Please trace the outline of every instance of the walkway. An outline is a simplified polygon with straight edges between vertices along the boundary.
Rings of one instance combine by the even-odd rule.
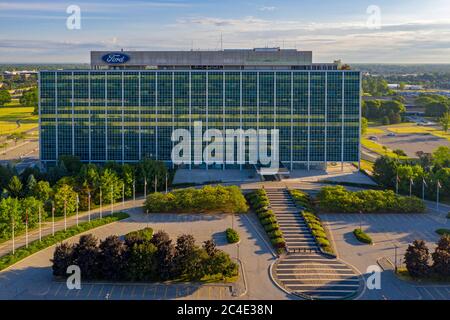
[[[322,254],[310,230],[295,204],[287,189],[266,189],[271,208],[275,214],[286,242],[288,256],[280,258],[275,265],[272,274],[274,280],[286,290],[307,299],[350,299],[356,296],[362,286],[362,279],[355,270],[338,259]]]

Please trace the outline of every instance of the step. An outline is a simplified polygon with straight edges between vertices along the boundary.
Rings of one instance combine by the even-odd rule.
[[[300,279],[283,280],[283,284],[286,285],[323,285],[327,284],[332,285],[346,285],[356,287],[360,285],[360,280],[358,279],[339,279],[335,280],[323,279],[313,279],[304,278]],[[308,282],[310,283],[305,283]]]
[[[335,290],[337,291],[329,290],[313,290],[311,291],[298,291],[313,298],[320,299],[329,299],[344,298],[350,295],[351,294],[355,293],[355,290]]]
[[[293,269],[315,268],[319,269],[328,268],[333,268],[345,270],[351,270],[350,268],[344,265],[340,264],[325,264],[315,263],[307,264],[297,263],[294,263],[290,264],[286,264],[278,265],[277,268],[288,269],[292,268]]]
[[[326,275],[350,276],[351,276],[355,273],[351,270],[346,270],[324,269],[277,269],[277,274],[280,275],[294,275],[292,276],[299,275],[319,274]]]
[[[306,290],[308,291],[312,291],[321,290],[318,288],[323,288],[327,290],[335,291],[350,290],[354,291],[360,286],[358,285],[334,285],[330,284],[330,285],[326,284],[320,285],[303,284],[301,285],[286,285],[287,288],[291,290],[296,291],[300,290],[302,291]],[[354,288],[353,290],[351,289]]]

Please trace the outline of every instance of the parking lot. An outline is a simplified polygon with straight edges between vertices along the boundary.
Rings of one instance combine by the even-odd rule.
[[[438,219],[434,214],[320,214],[322,220],[332,233],[333,240],[339,257],[354,266],[367,277],[367,267],[377,265],[380,259],[389,259],[393,269],[396,262],[399,267],[403,266],[403,257],[408,244],[417,239],[426,240],[431,254],[434,250],[434,245],[440,237],[434,231],[439,228],[448,228],[448,220]],[[366,290],[361,298],[382,300],[387,299],[430,299],[435,300],[450,299],[450,285],[428,284],[411,283],[398,279],[391,270],[385,269],[381,275],[381,290]],[[356,240],[352,233],[354,229],[361,227],[374,240],[374,245],[363,244]]]
[[[378,135],[378,140],[377,142],[387,147],[392,150],[399,149],[403,150],[409,157],[417,157],[415,152],[422,151],[426,153],[431,153],[440,146],[450,146],[450,141],[430,134],[420,133],[416,134],[397,134],[394,136],[389,136],[386,134]]]
[[[45,287],[34,287],[21,293],[16,299],[45,299],[68,300],[152,300],[185,299],[218,300],[232,299],[232,287],[227,285],[173,284],[110,284],[92,283],[82,284],[81,289],[68,290],[65,282],[52,282]]]

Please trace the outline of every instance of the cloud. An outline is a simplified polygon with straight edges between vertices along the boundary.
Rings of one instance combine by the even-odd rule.
[[[262,11],[272,11],[276,10],[276,7],[274,6],[262,6],[264,7],[260,7],[259,10]]]

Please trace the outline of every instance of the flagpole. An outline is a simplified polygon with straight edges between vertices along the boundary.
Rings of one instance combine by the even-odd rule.
[[[437,190],[436,205],[436,210],[439,211],[439,199],[440,183],[438,179],[437,181]]]
[[[422,189],[422,199],[425,200],[425,181],[423,178]]]
[[[144,200],[146,198],[147,188],[147,181],[145,176],[144,181]]]
[[[89,223],[91,219],[91,195],[89,190],[88,192],[88,219]]]
[[[114,207],[113,191],[113,185],[111,185],[111,216],[113,213],[113,209],[114,211],[113,205]]]
[[[125,207],[125,185],[123,182],[122,187],[122,206]]]
[[[157,190],[157,176],[155,175],[154,185],[155,189],[154,193],[155,192],[156,194]]]
[[[66,232],[67,228],[67,216],[66,212],[67,213],[66,207],[67,203],[65,198],[64,203],[64,229]]]
[[[26,248],[28,248],[28,209],[26,209],[26,222],[25,226],[26,232]]]
[[[77,193],[76,200],[76,224],[78,227],[79,223],[79,197]]]
[[[410,198],[412,195],[412,178],[410,178],[409,193]]]
[[[399,180],[398,173],[396,176],[396,192],[397,196],[398,194],[399,182],[398,184]]]
[[[52,235],[54,235],[55,231],[55,221],[54,217],[55,209],[54,205],[52,203]]]
[[[39,213],[38,211],[39,215],[39,241],[41,241],[42,237],[42,223],[41,212],[41,208],[39,205]]]
[[[14,216],[12,216],[12,252],[14,256],[15,252],[15,235],[14,228],[15,230]]]
[[[102,218],[102,191],[100,187],[100,204],[99,202],[100,206],[100,218]]]
[[[167,195],[168,192],[168,176],[166,171],[165,186],[165,191]]]
[[[135,180],[133,180],[133,203],[135,204],[136,199],[135,188]]]

